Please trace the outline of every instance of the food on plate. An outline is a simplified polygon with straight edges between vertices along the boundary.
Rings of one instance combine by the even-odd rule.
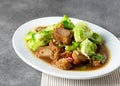
[[[26,44],[31,51],[32,51],[35,56],[51,64],[52,65],[64,70],[91,70],[103,67],[108,61],[110,57],[109,56],[109,52],[103,40],[101,35],[93,31],[92,30],[86,22],[79,22],[76,24],[73,23],[67,15],[64,15],[64,16],[60,22],[52,25],[44,26],[40,26],[33,29],[28,32],[25,36],[25,38]]]

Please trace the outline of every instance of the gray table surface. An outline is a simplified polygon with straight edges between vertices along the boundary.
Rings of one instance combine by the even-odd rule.
[[[120,0],[0,0],[0,86],[40,86],[41,72],[38,71],[29,66],[20,59],[16,54],[12,46],[12,42],[11,42],[14,31],[22,24],[30,20],[41,17],[52,16],[62,16],[65,14],[69,15],[69,16],[81,19],[86,20],[93,23],[97,24],[105,28],[109,31],[113,33],[115,36],[119,37],[120,35]]]

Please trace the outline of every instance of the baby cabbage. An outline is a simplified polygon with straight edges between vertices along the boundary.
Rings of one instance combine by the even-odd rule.
[[[82,42],[81,42],[80,46],[80,50],[82,54],[88,57],[94,54],[95,54],[97,48],[96,44],[87,39],[86,39]]]
[[[93,33],[91,29],[89,28],[87,24],[83,22],[78,22],[80,23],[76,24],[75,28],[73,29],[74,33],[74,38],[76,42],[81,42],[86,39],[91,37]]]
[[[65,28],[66,29],[70,29],[70,30],[74,28],[74,24],[71,22],[70,18],[66,15],[65,14],[61,22]]]
[[[54,32],[55,25],[51,25],[46,28],[39,31],[40,32],[31,31],[26,34],[25,38],[27,46],[32,50],[35,51],[41,46],[43,46],[47,45],[52,38],[53,30]]]
[[[97,44],[98,44],[102,43],[102,38],[99,34],[94,32],[91,38],[90,39],[91,41]]]

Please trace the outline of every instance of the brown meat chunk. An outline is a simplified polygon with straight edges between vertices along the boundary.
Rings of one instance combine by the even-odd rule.
[[[76,50],[74,50],[72,54],[73,60],[74,58],[73,64],[76,65],[82,64],[88,60],[89,59]]]
[[[101,66],[101,65],[100,61],[94,60],[93,61],[92,65],[96,67]]]
[[[42,27],[40,26],[36,28],[35,31],[38,32],[42,29],[46,28],[47,27]]]
[[[55,54],[49,58],[53,59],[51,60],[58,60],[60,57],[59,52],[60,54],[60,48],[58,48],[51,40],[49,43],[50,50]]]
[[[72,52],[66,51],[60,54],[60,56],[64,58],[69,58],[67,57],[72,56]]]
[[[60,50],[61,49],[57,47],[53,42],[54,41],[50,41],[49,43],[50,49],[54,52],[55,52]]]
[[[67,30],[63,28],[56,28],[53,34],[53,37],[57,42],[65,44],[70,44],[71,42],[72,35],[72,31],[71,30]]]
[[[59,59],[59,60],[55,62],[55,65],[59,68],[64,70],[68,70],[72,68],[73,67],[67,59],[68,58],[63,58]]]
[[[53,57],[50,58],[53,60],[57,60],[61,58],[60,53],[60,51],[58,50],[54,53]]]
[[[40,47],[35,53],[36,56],[39,57],[52,57],[53,56],[53,52],[51,51],[49,46],[43,46],[45,47]]]

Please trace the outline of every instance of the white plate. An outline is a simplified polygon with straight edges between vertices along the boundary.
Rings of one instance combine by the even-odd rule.
[[[45,73],[55,76],[64,78],[73,79],[88,79],[97,78],[107,74],[113,71],[120,66],[120,43],[119,41],[113,34],[106,30],[101,27],[98,26],[94,24],[90,23],[86,21],[84,22],[88,23],[89,27],[94,31],[98,33],[102,36],[105,43],[109,49],[110,51],[110,55],[111,57],[109,63],[104,67],[97,70],[91,71],[69,71],[61,70],[52,66],[45,62],[40,59],[34,57],[34,56],[31,52],[26,46],[24,39],[25,34],[31,29],[32,29],[38,26],[44,26],[58,23],[62,18],[63,17],[44,17],[46,18],[41,18],[30,21],[20,26],[15,32],[12,40],[13,46],[16,52],[21,59],[29,65],[38,70]],[[75,24],[84,20],[74,19],[76,18],[71,18],[71,19],[74,23]]]

